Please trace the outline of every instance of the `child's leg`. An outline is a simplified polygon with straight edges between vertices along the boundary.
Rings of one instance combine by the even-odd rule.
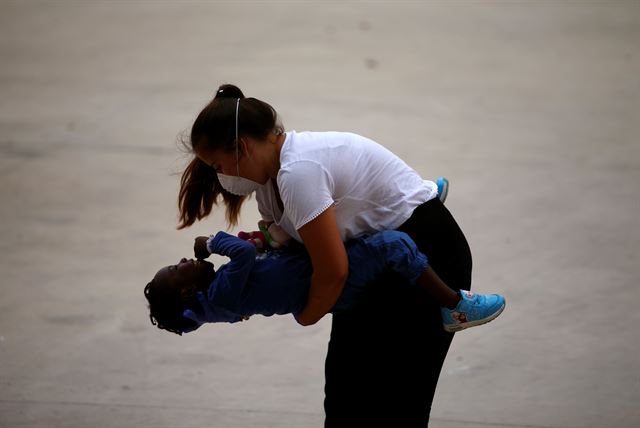
[[[496,318],[503,310],[505,306],[505,298],[499,295],[481,295],[462,290],[458,292],[449,287],[428,264],[426,256],[420,252],[415,243],[408,235],[397,231],[385,231],[372,236],[364,241],[370,246],[370,253],[375,254],[379,261],[379,267],[386,267],[405,276],[410,282],[415,283],[422,287],[437,304],[442,307],[441,311],[445,330],[452,332],[483,324]],[[360,263],[356,269],[362,270],[366,263]]]
[[[426,290],[429,295],[442,307],[441,312],[445,331],[453,332],[459,331],[467,328],[484,324],[494,319],[501,314],[505,307],[505,300],[503,296],[497,295],[481,295],[462,290],[458,293],[447,286],[428,265],[422,275],[417,279],[416,283]]]
[[[372,280],[385,269],[389,269],[398,273],[405,277],[409,282],[417,284],[426,290],[429,295],[441,306],[452,308],[456,306],[460,298],[458,293],[446,285],[429,265],[426,256],[420,252],[415,243],[406,233],[390,230],[377,233],[362,240],[368,249],[367,252],[359,251],[355,252],[353,248],[347,247],[350,266],[350,281],[363,284]]]
[[[460,294],[449,287],[445,284],[431,267],[427,266],[420,277],[419,276],[415,283],[422,287],[439,305],[453,310],[458,304],[460,300]]]
[[[407,234],[396,231],[383,231],[364,239],[370,250],[366,257],[375,258],[376,270],[365,269],[372,264],[362,260],[362,255],[349,251],[351,280],[365,283],[373,280],[383,269],[387,268],[399,273],[412,283],[420,285],[438,305],[452,309],[460,302],[460,295],[455,291],[446,285],[429,265],[426,256],[420,252],[415,243]]]

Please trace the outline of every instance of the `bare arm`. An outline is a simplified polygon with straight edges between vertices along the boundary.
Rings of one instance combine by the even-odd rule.
[[[312,262],[313,272],[306,306],[296,317],[297,321],[304,326],[315,324],[334,306],[342,292],[348,275],[348,260],[345,248],[340,235],[336,219],[334,207],[330,207],[317,217],[298,230]]]

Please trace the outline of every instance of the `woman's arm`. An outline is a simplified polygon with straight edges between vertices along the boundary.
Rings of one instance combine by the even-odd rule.
[[[304,326],[315,324],[334,306],[342,292],[348,275],[348,260],[345,248],[340,235],[333,206],[329,207],[320,215],[300,228],[298,231],[303,241],[312,262],[313,272],[306,306],[296,317],[297,321]]]

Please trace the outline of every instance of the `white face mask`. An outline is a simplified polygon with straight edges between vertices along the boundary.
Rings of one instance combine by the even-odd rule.
[[[261,185],[261,184],[245,178],[238,176],[230,176],[219,173],[218,172],[217,176],[220,183],[223,188],[230,193],[241,196],[245,196],[250,194],[258,189]]]
[[[222,187],[227,191],[235,195],[244,196],[248,195],[257,190],[261,185],[261,184],[240,176],[239,171],[239,150],[238,127],[238,112],[240,99],[238,97],[236,107],[236,123],[235,121],[236,129],[236,137],[235,141],[236,145],[236,158],[237,176],[231,176],[219,173],[217,175],[219,181]]]

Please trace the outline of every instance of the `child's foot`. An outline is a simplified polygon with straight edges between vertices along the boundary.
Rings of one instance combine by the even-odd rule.
[[[461,299],[457,306],[453,309],[441,308],[444,329],[449,332],[456,332],[471,327],[480,325],[491,321],[500,315],[505,307],[505,300],[503,296],[495,294],[491,295],[485,295],[475,294],[469,291],[464,290],[460,290]]]
[[[450,184],[448,179],[444,177],[439,177],[436,181],[438,192],[438,198],[444,203],[447,197],[448,192],[449,188],[449,184]]]

